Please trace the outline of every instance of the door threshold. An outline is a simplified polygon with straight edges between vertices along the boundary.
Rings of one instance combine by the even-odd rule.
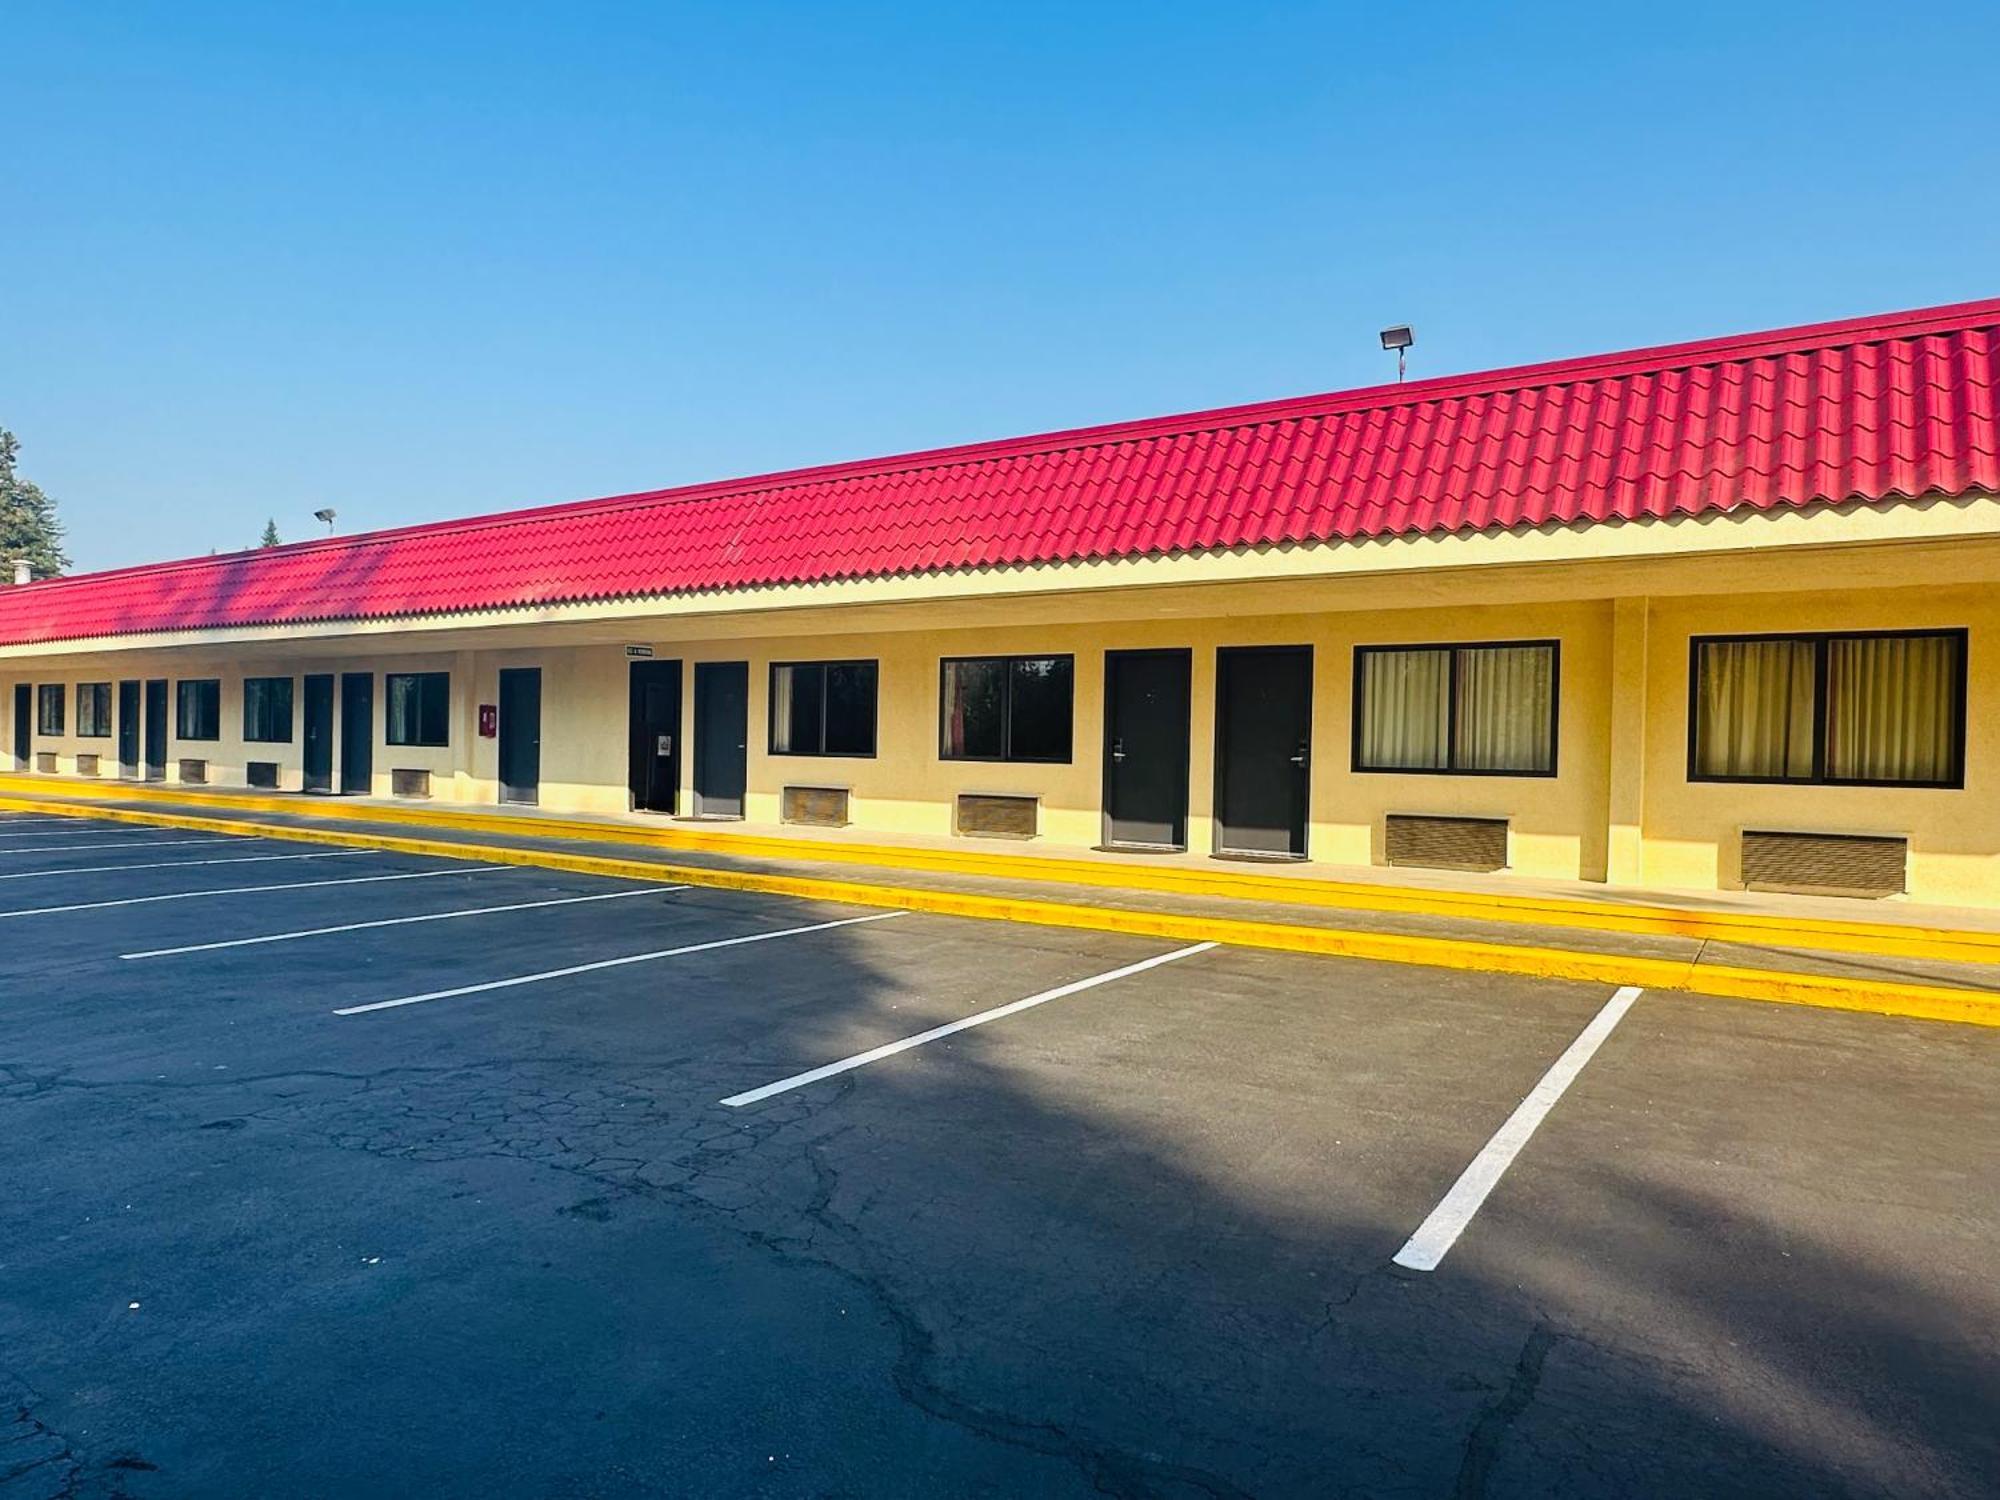
[[[1309,857],[1303,854],[1226,851],[1216,851],[1210,857],[1220,861],[1251,863],[1304,863]]]
[[[693,823],[706,822],[710,823],[739,822],[746,821],[743,814],[690,814],[688,815],[675,815],[674,821]]]
[[[1187,850],[1186,845],[1165,845],[1126,843],[1101,843],[1092,847],[1095,852],[1127,854],[1168,855],[1186,854]]]

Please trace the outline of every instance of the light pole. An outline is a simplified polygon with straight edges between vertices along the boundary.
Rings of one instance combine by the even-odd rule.
[[[1397,355],[1397,379],[1400,384],[1405,375],[1407,349],[1414,344],[1413,329],[1408,325],[1395,325],[1382,330],[1380,334],[1381,347],[1385,350],[1394,350]]]

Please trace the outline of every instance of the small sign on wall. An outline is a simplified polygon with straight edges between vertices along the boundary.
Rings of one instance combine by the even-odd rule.
[[[650,645],[643,645],[627,644],[624,649],[627,659],[651,659],[655,656],[654,648]]]
[[[478,709],[478,735],[483,738],[493,738],[497,736],[497,706],[492,704],[479,704]]]

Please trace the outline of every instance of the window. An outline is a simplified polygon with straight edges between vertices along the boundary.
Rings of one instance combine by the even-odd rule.
[[[449,744],[450,677],[447,672],[391,674],[387,675],[387,743],[398,746],[441,747]]]
[[[54,683],[38,687],[37,720],[38,733],[45,736],[62,736],[65,731],[65,688]]]
[[[181,681],[177,685],[177,736],[183,740],[212,741],[219,739],[220,719],[220,681],[215,679]]]
[[[878,664],[873,660],[857,661],[774,663],[771,668],[770,715],[770,748],[772,754],[871,757],[876,753],[877,687]]]
[[[1691,641],[1689,778],[1702,781],[1962,787],[1967,639],[1964,630],[1934,631],[1702,638]]]
[[[941,757],[948,760],[1067,762],[1071,759],[1073,708],[1073,657],[1065,656],[946,659],[942,664],[941,719]]]
[[[1353,766],[1363,772],[1553,776],[1556,772],[1559,642],[1540,641],[1465,645],[1357,647]]]
[[[293,736],[293,679],[284,677],[258,677],[244,679],[244,739],[256,743],[289,743]]]
[[[112,694],[111,683],[80,683],[77,688],[76,731],[79,737],[98,738],[110,737],[112,730]]]

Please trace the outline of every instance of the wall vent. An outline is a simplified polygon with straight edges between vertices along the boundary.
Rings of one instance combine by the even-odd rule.
[[[968,836],[1026,839],[1035,837],[1038,830],[1039,799],[1032,796],[993,794],[960,794],[956,801],[956,832]]]
[[[252,788],[263,789],[277,789],[280,783],[280,768],[278,763],[267,761],[249,761],[246,767],[247,784]]]
[[[100,774],[99,755],[92,753],[80,753],[76,760],[76,771],[79,776],[96,776]]]
[[[53,774],[58,771],[58,758],[55,752],[42,751],[35,754],[35,764],[37,772]]]
[[[847,826],[850,821],[850,792],[846,788],[788,785],[783,788],[781,798],[781,820],[786,823],[812,826],[833,827]]]
[[[1385,819],[1384,858],[1385,864],[1486,872],[1502,870],[1507,866],[1509,822],[1503,819],[1389,814]]]
[[[1907,887],[1908,840],[1900,837],[1746,830],[1742,836],[1742,881],[1747,890],[1877,897],[1903,893]]]
[[[207,783],[207,763],[206,759],[184,758],[178,762],[178,778],[183,784],[202,785]]]
[[[432,774],[428,769],[398,768],[391,771],[392,796],[413,799],[427,799],[431,798]]]

